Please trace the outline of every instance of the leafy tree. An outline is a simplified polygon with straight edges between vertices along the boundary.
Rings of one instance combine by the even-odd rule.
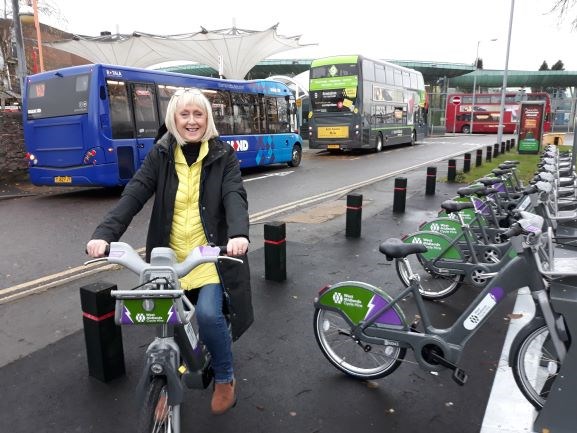
[[[565,69],[564,66],[563,62],[560,60],[558,60],[551,68],[552,71],[562,71]]]
[[[541,65],[538,70],[541,71],[545,71],[549,70],[549,67],[546,61],[545,62],[545,59]]]

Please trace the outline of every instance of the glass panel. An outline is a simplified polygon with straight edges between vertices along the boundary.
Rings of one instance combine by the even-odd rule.
[[[27,115],[29,119],[36,119],[60,116],[67,116],[71,115],[84,114],[88,112],[89,92],[90,75],[86,74],[81,75],[71,76],[64,77],[59,76],[40,82],[29,84],[28,91],[28,111]]]
[[[108,80],[106,84],[108,93],[110,117],[112,132],[112,138],[117,139],[134,138],[134,128],[130,111],[127,87],[125,82]]]

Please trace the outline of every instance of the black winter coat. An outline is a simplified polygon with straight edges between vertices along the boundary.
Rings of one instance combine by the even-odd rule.
[[[170,133],[165,133],[147,155],[141,167],[126,186],[117,205],[107,213],[103,221],[95,230],[92,239],[102,239],[108,242],[118,241],[129,225],[134,216],[140,211],[151,196],[155,195],[148,231],[146,246],[146,256],[149,261],[151,250],[156,247],[168,247],[170,238],[178,180],[174,164],[174,148],[176,141]],[[249,225],[247,196],[243,185],[237,156],[231,146],[217,139],[210,139],[209,150],[203,161],[200,184],[200,216],[207,240],[216,245],[226,245],[229,238],[240,236],[249,237]],[[248,260],[246,255],[241,258],[244,264],[224,260],[216,265],[229,302],[225,307],[230,316],[233,337],[236,341],[254,320],[252,306]]]

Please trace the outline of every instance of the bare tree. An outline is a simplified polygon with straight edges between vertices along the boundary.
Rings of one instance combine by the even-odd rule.
[[[573,8],[577,2],[577,0],[555,0],[554,5],[550,12],[557,12],[559,17],[561,21],[565,19],[567,14],[569,10]],[[571,22],[573,29],[577,29],[577,18],[574,18]]]

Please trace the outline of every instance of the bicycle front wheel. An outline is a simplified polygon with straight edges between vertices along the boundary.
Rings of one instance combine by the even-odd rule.
[[[161,376],[154,376],[148,387],[145,400],[141,409],[138,422],[138,433],[179,433],[180,416],[180,405],[172,406],[168,404],[168,390],[166,378]]]
[[[418,254],[412,254],[407,257],[412,272],[419,275],[420,279],[420,292],[423,298],[431,300],[446,298],[455,292],[460,286],[463,279],[463,275],[448,273],[439,274],[432,271],[426,270]],[[404,261],[396,259],[396,270],[398,275],[405,287],[409,287],[411,274]]]
[[[378,345],[361,342],[351,335],[350,326],[347,322],[338,312],[316,308],[314,315],[314,331],[316,340],[322,352],[329,362],[339,370],[352,377],[363,380],[378,379],[390,374],[399,366],[405,355],[407,349],[392,345]]]
[[[513,355],[512,370],[516,383],[523,394],[532,405],[538,410],[542,409],[546,401],[554,381],[559,373],[560,367],[560,362],[555,350],[546,325],[541,325],[527,334],[517,350]]]

